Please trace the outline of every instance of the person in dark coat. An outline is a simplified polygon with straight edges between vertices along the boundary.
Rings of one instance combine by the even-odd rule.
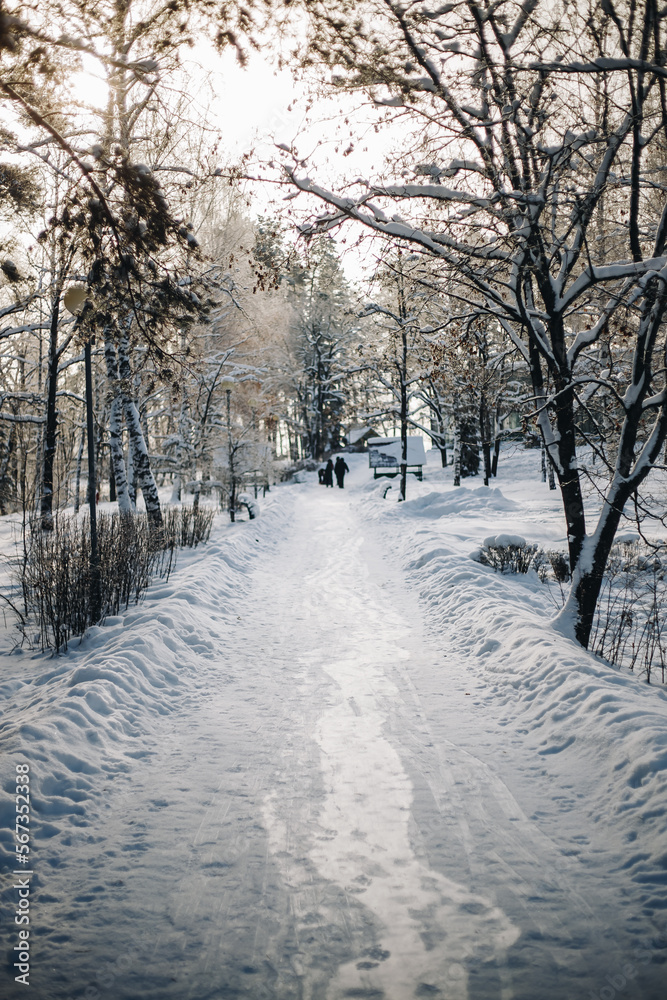
[[[333,463],[331,459],[329,459],[326,467],[324,473],[324,486],[333,488],[333,479],[334,467]]]
[[[322,485],[324,484],[325,469],[326,468],[322,467],[318,469],[318,472],[319,484]]]
[[[342,456],[338,456],[334,468],[338,487],[344,489],[344,477],[346,472],[349,472],[349,468]]]

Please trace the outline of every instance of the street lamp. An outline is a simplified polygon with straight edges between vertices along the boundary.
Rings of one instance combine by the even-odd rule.
[[[96,483],[93,404],[91,350],[91,338],[85,341],[84,348],[88,463],[88,495],[90,526],[90,601],[92,622],[97,622],[101,616],[101,596],[99,556],[96,519]],[[65,307],[76,319],[76,327],[79,323],[87,300],[87,288],[82,285],[73,285],[64,293],[63,300]]]

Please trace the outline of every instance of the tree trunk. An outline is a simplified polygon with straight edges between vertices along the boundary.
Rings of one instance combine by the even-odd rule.
[[[496,409],[494,420],[494,445],[491,469],[491,473],[494,478],[496,478],[501,444],[501,435],[502,431],[501,422],[498,415],[498,410]]]
[[[440,452],[441,460],[441,467],[446,468],[448,464],[447,457],[447,448],[444,424],[441,418],[438,422],[437,446]]]
[[[550,490],[555,490],[556,486],[554,470],[553,464],[547,459],[547,466],[548,484]]]
[[[57,441],[57,413],[56,402],[58,366],[59,357],[58,348],[58,332],[60,297],[61,288],[57,285],[52,305],[51,314],[48,361],[48,385],[42,478],[40,494],[40,518],[42,530],[47,531],[53,530],[53,498],[54,470]]]
[[[126,334],[122,334],[118,347],[118,361],[123,409],[132,457],[133,470],[143,494],[147,515],[152,526],[158,529],[162,529],[163,521],[157,487],[150,465],[149,457],[138,410],[131,395],[132,375],[129,357],[129,342]]]
[[[430,425],[431,431],[430,435],[433,447],[437,448],[440,452],[442,468],[446,468],[448,463],[447,460],[447,450],[444,423],[442,417],[441,411],[436,409],[432,402],[430,410]]]
[[[459,420],[455,418],[454,444],[453,467],[453,485],[457,487],[461,486],[461,429]]]
[[[3,515],[7,514],[7,503],[10,497],[10,491],[9,486],[11,479],[9,472],[10,463],[15,449],[16,439],[16,426],[13,422],[10,427],[4,452],[0,466],[0,514]]]
[[[401,355],[399,371],[400,377],[401,462],[400,471],[400,477],[399,502],[406,500],[407,480],[407,447],[409,402],[407,381],[408,373],[408,337],[407,316],[402,278],[398,287],[399,313],[401,320]]]
[[[551,419],[547,410],[542,363],[537,345],[532,337],[529,342],[531,378],[539,415],[538,422],[547,454],[548,467],[556,466],[566,522],[570,569],[573,574],[579,559],[586,532],[585,515],[577,462],[574,409],[575,397],[565,358],[565,339],[562,319],[560,315],[552,326],[550,332],[555,354],[560,357],[561,369],[555,374],[554,397],[555,436],[552,428]]]
[[[110,412],[109,427],[109,435],[110,449],[118,508],[122,514],[129,514],[136,508],[131,499],[123,451],[122,430],[123,400],[119,394],[112,400]]]
[[[553,464],[549,457],[543,441],[542,440],[541,449],[541,479],[543,483],[548,481],[549,489],[551,490],[555,490],[556,486],[554,470]]]
[[[574,407],[574,393],[571,385],[563,387],[557,385],[556,417],[558,464],[557,470],[566,522],[570,565],[572,573],[579,561],[581,550],[586,534],[585,513],[576,453]]]
[[[570,592],[563,608],[556,620],[557,627],[581,644],[584,648],[588,648],[598,599],[607,562],[626,500],[619,489],[615,501],[606,501],[595,533],[584,540],[578,561],[573,570]]]
[[[227,421],[228,453],[229,489],[229,514],[231,523],[235,522],[236,502],[236,474],[234,464],[234,449],[232,436],[231,419],[231,389],[226,389],[226,417]]]
[[[74,507],[74,513],[78,513],[80,506],[80,495],[81,473],[85,440],[85,424],[82,424],[81,431],[80,442],[77,457],[75,480]]]
[[[407,425],[405,425],[406,431],[404,432],[402,424],[401,445],[400,487],[398,500],[403,502],[406,498],[407,472]]]
[[[137,479],[134,465],[132,448],[128,440],[127,459],[126,463],[128,490],[132,510],[136,510],[137,490]]]
[[[402,382],[401,391],[401,454],[400,475],[399,502],[406,500],[407,474],[407,441],[408,433],[407,410],[407,391],[404,378]]]
[[[122,418],[123,404],[115,346],[108,332],[105,338],[105,356],[108,382],[112,398],[110,409],[109,432],[110,457],[119,512],[123,514],[130,514],[133,510],[133,505],[130,496],[122,443]]]
[[[490,426],[488,409],[484,395],[482,394],[479,411],[479,421],[484,467],[484,485],[488,487],[491,474],[490,437]]]

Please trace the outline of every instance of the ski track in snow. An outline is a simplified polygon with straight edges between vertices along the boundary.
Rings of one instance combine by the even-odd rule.
[[[571,772],[550,772],[519,731],[502,674],[483,682],[458,627],[470,630],[462,589],[455,620],[438,620],[437,642],[416,592],[409,590],[382,531],[395,516],[363,490],[328,491],[309,484],[276,490],[258,521],[218,530],[210,546],[187,557],[167,584],[156,584],[144,604],[87,635],[80,647],[57,659],[16,657],[2,687],[13,709],[2,730],[8,752],[2,774],[6,794],[19,750],[32,762],[35,800],[34,955],[31,988],[37,1000],[113,997],[119,1000],[225,1000],[236,997],[307,1000],[446,998],[453,1000],[551,1000],[616,994],[646,1000],[665,1000],[662,954],[649,945],[660,925],[642,913],[642,901],[617,849],[582,843],[576,827],[589,788]],[[451,563],[453,553],[428,536],[423,559]],[[430,494],[411,508],[420,519],[428,506],[447,514],[442,494]],[[517,505],[488,490],[483,504],[513,516]],[[4,861],[12,845],[7,823],[14,801],[2,797]],[[504,622],[495,634],[479,629],[482,652],[499,648]],[[5,914],[15,900],[10,882],[2,890]],[[15,943],[11,927],[1,933],[5,956]],[[20,995],[8,965],[9,996]],[[352,485],[368,476],[353,466]]]

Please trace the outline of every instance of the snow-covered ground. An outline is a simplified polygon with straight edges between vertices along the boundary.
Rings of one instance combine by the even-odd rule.
[[[3,863],[3,996],[21,996],[14,965],[19,929],[30,930],[30,987],[37,1000],[86,997],[221,1000],[235,997],[313,1000],[438,997],[454,1000],[553,1000],[621,997],[664,1000],[667,988],[667,695],[585,653],[549,628],[555,606],[536,577],[502,577],[469,557],[487,535],[508,531],[552,547],[565,547],[558,498],[539,481],[539,452],[521,452],[502,463],[492,489],[470,479],[453,491],[448,471],[429,466],[422,484],[410,477],[408,502],[396,504],[385,480],[372,481],[364,456],[347,456],[352,469],[345,491],[318,486],[314,473],[267,496],[259,520],[228,525],[222,516],[207,547],[182,555],[169,582],[154,585],[141,605],[91,631],[63,657],[21,652],[3,657],[0,685],[3,700],[0,858]],[[31,876],[13,876],[16,764],[30,764]],[[20,881],[29,880],[30,925],[14,925]]]

